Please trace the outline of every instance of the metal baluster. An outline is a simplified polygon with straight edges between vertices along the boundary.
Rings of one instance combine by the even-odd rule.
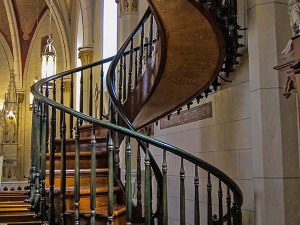
[[[65,112],[63,112],[62,115],[61,133],[62,137],[61,148],[61,170],[60,189],[61,210],[60,217],[60,225],[65,225],[66,223],[66,219],[65,215],[66,207],[65,197],[66,195],[66,127],[65,116]]]
[[[211,177],[210,172],[208,172],[208,177],[207,192],[208,198],[207,196],[208,201],[207,206],[207,224],[209,225],[213,225],[212,214],[212,199],[211,194],[212,190]]]
[[[162,167],[163,179],[163,183],[162,198],[163,196],[162,203],[162,213],[163,211],[162,222],[165,225],[169,224],[168,223],[168,209],[167,192],[167,165],[166,150],[164,150],[163,153],[163,162]]]
[[[150,40],[149,38],[149,42],[148,49],[149,47],[148,54],[148,58],[151,58],[152,56],[153,48],[152,50],[153,44],[153,15],[151,15],[150,20],[150,29],[149,36]]]
[[[123,64],[123,72],[124,76],[123,83],[123,103],[126,99],[127,93],[126,84],[127,86],[126,81],[127,83],[126,78],[127,67],[126,62],[126,55],[124,55]]]
[[[142,68],[143,62],[144,46],[144,23],[142,26],[140,41],[139,59],[139,65],[138,72],[139,76],[142,76]]]
[[[132,203],[131,205],[132,199],[132,191],[131,172],[131,151],[130,138],[128,137],[126,137],[126,157],[125,155],[126,163],[126,185],[126,220],[127,224],[131,224],[132,218]]]
[[[227,195],[226,199],[227,207],[227,225],[231,225],[232,224],[231,221],[231,196],[229,187],[227,185]]]
[[[237,221],[239,225],[243,224],[242,223],[242,213],[241,209],[240,200],[239,202],[236,196],[237,210],[236,208],[237,214]]]
[[[151,191],[150,193],[151,184],[150,169],[151,171],[150,164],[150,160],[149,151],[148,147],[146,147],[145,154],[145,186],[144,191],[145,189],[144,198],[144,209],[145,225],[150,225],[151,223]]]
[[[141,184],[141,152],[140,145],[138,145],[137,154],[137,204],[138,214],[138,218],[142,218],[142,201]]]
[[[92,116],[93,112],[93,77],[92,66],[90,69],[90,91],[89,96],[90,94],[89,99],[89,115]]]
[[[198,167],[199,166],[195,165],[195,175],[194,179],[195,193],[195,206],[194,211],[195,209],[194,213],[195,219],[194,217],[195,225],[200,225],[200,214],[199,197],[199,180],[198,171]]]
[[[132,90],[132,77],[133,61],[133,39],[131,39],[130,52],[129,65],[128,80],[128,88],[127,97],[128,97]]]
[[[100,120],[102,120],[104,116],[104,108],[103,104],[104,98],[104,78],[103,65],[101,65],[100,80],[100,105],[99,103],[100,107]]]
[[[46,192],[45,182],[46,174],[46,159],[47,139],[47,107],[45,103],[43,104],[44,108],[42,116],[42,135],[41,154],[41,165],[40,176],[41,190],[40,205],[41,219],[43,223],[46,219],[46,198],[45,200]]]
[[[135,55],[135,87],[136,87],[138,79],[138,54],[136,50]]]
[[[49,205],[48,220],[50,225],[54,224],[55,220],[54,200],[54,181],[55,173],[54,175],[55,165],[55,151],[56,145],[55,147],[56,129],[56,110],[53,106],[52,108],[51,125],[50,147],[49,166]],[[56,101],[56,82],[54,79],[53,84],[53,101]]]
[[[185,206],[185,171],[184,167],[183,158],[181,158],[180,178],[180,225],[185,225],[186,223]]]
[[[112,225],[113,223],[113,213],[114,195],[114,188],[113,190],[114,183],[113,164],[113,152],[114,148],[112,138],[112,131],[109,132],[108,151],[108,166],[109,170],[108,179],[108,225]]]
[[[80,112],[83,113],[83,87],[84,81],[83,74],[83,70],[81,71],[80,84]],[[80,125],[83,125],[83,120],[80,120]]]
[[[93,123],[93,130],[91,142],[91,174],[90,193],[90,206],[91,214],[90,212],[91,217],[90,222],[91,225],[95,225],[96,221],[95,222],[95,217],[96,199],[96,139],[95,130],[95,126]]]
[[[71,79],[70,90],[71,88],[70,93],[70,108],[73,109],[74,107],[74,77],[72,73],[71,75]],[[74,118],[71,114],[70,116],[70,138],[73,138],[73,120]]]
[[[60,97],[60,102],[63,106],[64,102],[64,98],[63,94],[64,88],[64,79],[62,76],[61,80]],[[62,124],[63,111],[60,111],[60,124]],[[62,140],[62,133],[60,133],[60,137]]]
[[[223,220],[223,197],[222,184],[220,178],[219,181],[219,188],[218,192],[219,204],[219,225],[223,225],[224,221]]]
[[[76,122],[75,141],[75,175],[74,188],[75,188],[74,192],[75,210],[74,223],[75,225],[79,225],[80,223],[80,208],[79,210],[80,202],[80,146],[79,141],[80,137],[79,124],[79,119],[77,118]]]
[[[41,119],[41,109],[40,102],[36,101],[37,107],[36,119],[35,138],[35,143],[36,147],[35,156],[35,186],[34,203],[33,208],[35,209],[36,215],[37,216],[39,216],[38,212],[39,208],[40,194],[40,150],[41,152],[40,139],[41,134],[40,132],[41,122],[40,117]]]

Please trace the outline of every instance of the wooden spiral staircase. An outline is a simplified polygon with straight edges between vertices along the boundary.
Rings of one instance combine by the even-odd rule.
[[[32,88],[35,99],[33,108],[31,165],[29,202],[36,217],[46,224],[168,224],[168,191],[167,152],[178,158],[181,163],[178,172],[180,194],[178,202],[180,213],[180,224],[186,224],[185,204],[186,194],[186,166],[193,168],[194,183],[192,184],[194,193],[194,224],[242,224],[242,215],[241,208],[243,201],[242,193],[233,180],[213,166],[181,149],[151,138],[136,131],[171,113],[196,98],[198,100],[219,86],[218,77],[221,73],[227,75],[233,71],[237,62],[239,43],[238,27],[236,21],[236,0],[219,1],[211,0],[148,0],[149,8],[135,29],[122,46],[115,57],[109,58],[44,79],[36,83]],[[104,95],[104,81],[103,64],[110,62],[110,67],[106,79],[109,96],[109,114],[105,116]],[[74,79],[80,72],[80,111],[74,110]],[[70,104],[65,104],[64,85],[65,80],[71,81]],[[121,182],[120,154],[125,159],[125,182]],[[162,153],[161,160],[151,155],[151,146],[157,147]],[[95,82],[100,82],[98,104],[94,105]],[[136,187],[132,183],[132,163],[136,160]],[[84,93],[89,93],[88,109],[84,108]],[[200,210],[200,202],[206,204],[205,213]],[[206,193],[205,199],[201,199],[200,190]],[[162,165],[157,165],[157,160],[162,161]],[[141,164],[144,159],[144,172]],[[142,184],[142,171],[145,179]],[[131,147],[136,142],[138,147]]]

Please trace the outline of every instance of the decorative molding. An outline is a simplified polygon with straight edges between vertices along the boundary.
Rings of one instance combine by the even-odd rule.
[[[193,122],[200,120],[206,119],[212,117],[212,102],[209,102],[202,105],[192,108],[188,110],[181,111],[179,115],[175,114],[170,117],[170,119],[166,118],[161,119],[160,122],[160,129],[164,129]]]
[[[139,13],[138,12],[138,0],[120,0],[116,3],[119,3],[120,12],[120,16],[121,16],[134,13],[135,14]]]

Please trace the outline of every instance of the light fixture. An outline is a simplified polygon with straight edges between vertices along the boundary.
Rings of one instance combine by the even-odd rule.
[[[15,115],[13,111],[11,110],[10,110],[7,115],[7,118],[11,120],[13,120],[15,117]]]
[[[49,15],[50,21],[50,33],[48,36],[48,38],[46,46],[44,48],[42,55],[42,78],[46,78],[52,76],[56,74],[56,51],[54,46],[53,45],[53,41],[51,35],[51,21],[52,23],[51,14],[52,4],[52,0],[50,2],[50,17]]]
[[[42,78],[46,78],[52,76],[56,74],[56,51],[52,43],[53,43],[53,41],[50,35],[48,37],[47,43],[42,54]]]

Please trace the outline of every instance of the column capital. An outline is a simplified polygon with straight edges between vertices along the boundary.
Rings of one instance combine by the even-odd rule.
[[[79,52],[78,57],[81,61],[83,66],[89,64],[93,62],[93,47],[91,46],[83,46],[79,48],[78,47]]]
[[[116,1],[119,5],[120,12],[120,16],[126,15],[137,14],[138,12],[138,2],[139,4],[138,0],[116,0]]]

